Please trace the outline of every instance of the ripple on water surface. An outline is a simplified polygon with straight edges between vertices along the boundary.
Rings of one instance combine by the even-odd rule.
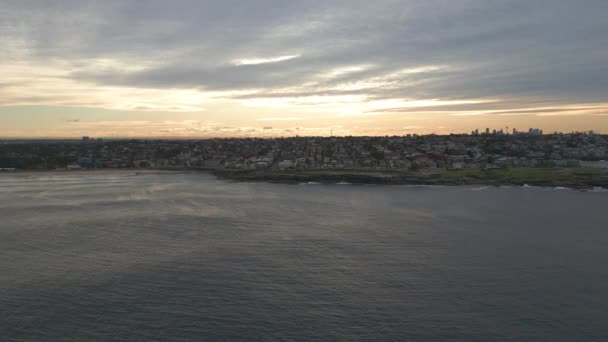
[[[206,174],[124,176],[0,178],[0,330],[7,341],[258,340],[386,340],[469,341],[474,340],[599,341],[608,339],[607,285],[608,237],[605,214],[608,193],[600,188],[585,192],[559,189],[504,187],[344,186],[315,184],[299,185],[223,182]]]

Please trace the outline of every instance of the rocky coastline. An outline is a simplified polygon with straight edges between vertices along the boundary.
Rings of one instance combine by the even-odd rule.
[[[484,185],[497,186],[508,185],[552,187],[564,187],[576,189],[590,189],[599,187],[608,188],[608,170],[588,168],[521,168],[517,169],[491,170],[427,171],[357,170],[215,170],[210,172],[221,179],[250,182],[254,181],[288,183],[337,183],[395,185]]]

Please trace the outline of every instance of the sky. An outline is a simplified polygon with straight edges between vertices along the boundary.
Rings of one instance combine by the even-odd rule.
[[[1,0],[0,9],[0,137],[199,137],[371,135],[439,134],[469,132],[476,128],[504,129],[537,127],[548,131],[593,131],[608,133],[608,0],[374,0],[289,0],[172,0],[94,0]]]

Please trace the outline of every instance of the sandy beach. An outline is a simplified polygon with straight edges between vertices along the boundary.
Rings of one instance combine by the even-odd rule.
[[[34,171],[32,170],[22,171],[0,172],[0,177],[25,177],[48,176],[64,176],[68,175],[73,176],[110,175],[128,175],[133,174],[137,175],[152,174],[177,174],[192,173],[195,171],[181,170],[165,170],[143,169],[96,169],[94,170],[39,170]]]

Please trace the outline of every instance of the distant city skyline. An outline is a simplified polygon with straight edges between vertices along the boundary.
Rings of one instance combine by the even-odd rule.
[[[438,1],[288,1],[268,0],[223,2],[191,0],[167,1],[26,1],[10,0],[0,3],[0,29],[3,43],[0,52],[0,138],[79,138],[83,136],[110,138],[150,137],[177,138],[313,136],[382,136],[386,135],[470,133],[477,129],[526,129],[533,127],[548,133],[578,131],[608,134],[608,34],[608,1],[592,0],[581,3],[563,0],[541,1],[514,0],[495,2],[472,0],[454,2]]]
[[[397,137],[426,136],[430,136],[469,135],[473,136],[492,135],[582,135],[608,135],[594,130],[551,131],[547,131],[537,128],[520,129],[507,127],[498,128],[491,128],[487,127],[483,129],[477,128],[469,132],[447,132],[439,133],[435,132],[429,133],[407,132],[391,134],[371,135],[334,134],[332,129],[329,134],[305,135],[298,134],[292,135],[275,135],[227,136],[133,136],[121,136],[114,134],[110,136],[94,136],[90,135],[76,136],[30,136],[8,137],[0,137],[0,142],[5,141],[47,140],[49,141],[72,140],[80,140],[84,142],[92,141],[91,142],[108,140],[142,139],[145,140],[150,139],[169,140],[173,139],[186,140],[191,140],[225,138],[229,139],[248,138],[270,139],[283,138],[308,137],[312,138],[317,137],[382,137],[386,136]]]

